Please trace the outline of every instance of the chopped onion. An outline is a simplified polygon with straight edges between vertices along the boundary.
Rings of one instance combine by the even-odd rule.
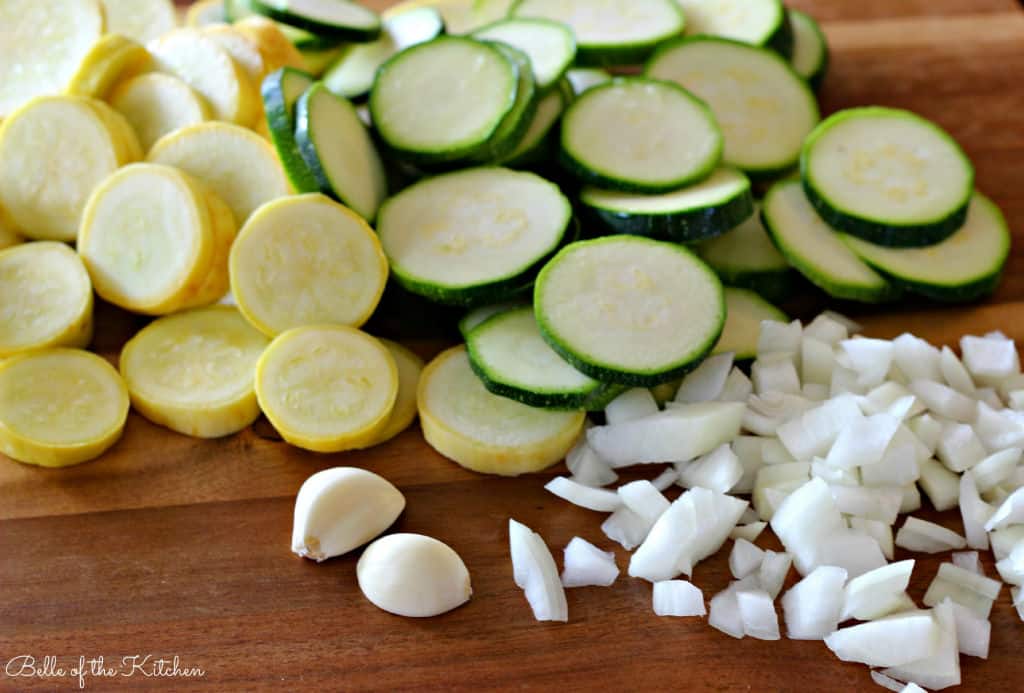
[[[940,463],[934,460],[927,460],[920,464],[921,475],[918,483],[936,510],[945,511],[956,507],[959,501],[960,487],[960,479],[958,475],[950,471]]]
[[[703,361],[700,366],[685,377],[675,397],[675,401],[681,403],[694,403],[717,400],[722,393],[733,366],[733,353],[726,353],[712,356]]]
[[[905,560],[876,569],[850,580],[844,591],[841,621],[853,618],[860,620],[873,620],[914,607],[906,592],[915,564],[915,560]]]
[[[792,557],[789,553],[766,550],[757,576],[758,583],[774,600],[781,591],[792,564]]]
[[[1017,524],[1024,524],[1024,488],[1017,490],[1007,498],[999,507],[985,525],[985,530],[989,532]]]
[[[967,543],[964,537],[939,525],[913,517],[908,517],[902,528],[898,532],[895,541],[896,546],[910,550],[925,553],[938,553],[951,550],[958,550],[966,548]]]
[[[970,423],[975,419],[976,404],[975,400],[960,393],[949,387],[936,382],[924,380],[915,380],[910,383],[909,388],[912,393],[921,400],[934,413],[949,419],[966,423]]]
[[[827,453],[843,428],[852,421],[864,418],[855,396],[845,395],[836,397],[806,412],[798,418],[779,427],[777,436],[793,458],[799,460],[808,460]]]
[[[668,510],[670,503],[650,481],[644,480],[639,480],[619,487],[617,491],[622,502],[625,506],[642,518],[652,526],[663,513]]]
[[[842,394],[852,394],[861,395],[865,394],[868,388],[860,385],[859,375],[853,370],[839,366],[833,371],[830,386],[830,396],[836,397]]]
[[[932,615],[926,612],[912,612],[837,630],[824,639],[826,644],[841,660],[866,664],[870,666],[893,667],[904,665],[930,657],[938,651],[941,630]]]
[[[847,572],[841,568],[829,566],[822,566],[817,568],[799,582],[784,595],[782,603],[788,638],[799,640],[822,640],[837,630],[843,605],[843,586],[847,578]]]
[[[564,549],[563,573],[561,579],[563,586],[568,588],[588,586],[611,586],[619,575],[619,569],[616,564],[614,553],[603,551],[580,537],[574,537]]]
[[[902,420],[906,420],[923,413],[926,407],[903,386],[893,381],[887,381],[870,391],[860,402],[865,414],[871,415],[882,413],[888,413]]]
[[[988,451],[996,452],[1013,447],[1019,448],[1024,447],[1024,419],[1019,412],[1001,409],[997,411],[984,402],[977,402],[977,415],[974,425],[975,432]]]
[[[993,409],[1001,409],[1005,406],[998,392],[992,387],[978,388],[975,393],[975,397],[981,402]]]
[[[725,382],[718,399],[723,402],[738,402],[745,403],[753,392],[753,385],[749,378],[739,369],[734,367],[730,372]]]
[[[870,673],[873,681],[880,686],[896,693],[901,693],[910,687],[903,684],[903,683],[889,677],[876,670],[872,670]],[[916,690],[922,690],[912,683]],[[911,691],[911,693],[916,693],[916,691]]]
[[[536,619],[540,621],[560,621],[564,622],[568,620],[568,609],[563,587],[559,577],[556,565],[547,546],[541,537],[524,525],[510,518],[509,524],[510,548],[515,582],[524,592]]]
[[[910,484],[903,488],[903,499],[900,510],[900,514],[908,514],[919,510],[922,506],[922,502],[920,492],[916,484]]]
[[[605,408],[605,417],[608,424],[613,425],[638,420],[659,413],[659,407],[650,390],[643,388],[633,388],[621,394]]]
[[[739,589],[736,595],[745,635],[762,640],[780,640],[780,633],[777,614],[775,610],[772,597],[762,589]]]
[[[985,337],[963,336],[960,343],[966,368],[973,375],[985,378],[1004,378],[1020,371],[1020,364],[1014,341],[1006,339],[993,339]]]
[[[901,425],[901,420],[888,414],[878,414],[848,422],[831,448],[826,459],[829,464],[842,468],[873,465],[881,461],[890,443]]]
[[[978,491],[984,493],[996,487],[1010,479],[1021,460],[1022,452],[1021,448],[1010,448],[991,455],[980,462],[969,471],[976,484]]]
[[[736,639],[742,639],[745,634],[744,625],[737,596],[737,590],[731,584],[730,587],[715,595],[710,602],[708,624],[714,628]]]
[[[961,672],[955,620],[953,614],[952,603],[947,601],[933,609],[931,617],[938,631],[935,641],[935,650],[932,654],[902,665],[894,665],[882,673],[899,680],[917,683],[933,690],[938,690],[961,684]],[[911,643],[905,643],[902,647],[908,647]]]
[[[759,569],[764,557],[764,551],[747,540],[737,539],[729,556],[729,566],[732,574],[737,580],[746,577]]]
[[[920,463],[930,458],[931,454],[906,427],[901,425],[894,436],[880,463],[861,467],[861,477],[865,486],[896,486],[903,487],[920,479]]]
[[[644,541],[652,527],[645,519],[626,507],[621,507],[609,516],[601,526],[602,532],[610,539],[620,544],[627,550],[631,550],[637,547]]]
[[[628,570],[629,576],[642,578],[654,582],[658,582],[672,579],[681,572],[677,565],[687,545],[698,531],[696,512],[689,492],[675,501],[658,519],[643,542],[632,555]]]
[[[735,540],[742,539],[753,542],[761,535],[767,526],[766,522],[759,521],[750,523],[737,525],[730,533],[730,538]]]
[[[964,655],[987,659],[990,650],[991,632],[991,623],[987,618],[983,618],[962,605],[954,602],[952,606],[959,652]]]
[[[803,329],[799,319],[788,323],[766,320],[761,322],[757,350],[757,355],[759,359],[767,355],[776,354],[795,355],[799,352]]]
[[[944,346],[941,352],[940,369],[946,384],[961,393],[968,396],[974,396],[976,391],[975,385],[969,373],[956,355],[948,346]]]
[[[985,458],[986,454],[985,448],[970,425],[952,422],[944,426],[937,447],[937,455],[941,462],[950,470],[956,472],[963,472],[973,467]]]
[[[876,540],[886,559],[890,561],[894,559],[894,539],[891,525],[877,520],[871,520],[858,517],[849,517],[849,523],[851,528],[862,532],[870,536]]]
[[[771,392],[797,394],[801,392],[801,385],[794,361],[793,354],[777,353],[758,358],[754,363],[751,369],[751,378],[756,394],[762,394]]]
[[[764,443],[767,439],[754,436],[739,436],[730,444],[743,470],[743,475],[733,488],[733,493],[751,493],[754,489],[757,473],[764,463]]]
[[[653,608],[656,615],[661,616],[686,617],[705,616],[707,612],[702,591],[690,582],[679,580],[655,582],[653,588]]]
[[[926,446],[929,452],[929,457],[934,454],[942,433],[942,423],[928,414],[924,414],[911,420],[908,425],[910,430],[923,445]]]
[[[615,492],[583,485],[566,477],[556,477],[543,487],[553,494],[577,506],[600,512],[613,512],[622,505],[622,498]]]
[[[733,489],[743,476],[744,470],[737,456],[729,444],[724,444],[710,453],[688,464],[680,465],[678,471],[680,485],[686,488],[703,487],[722,493],[726,493]]]
[[[968,551],[964,552],[954,552],[951,557],[953,564],[962,569],[980,575],[985,575],[984,570],[981,564],[978,551]]]
[[[849,338],[852,321],[842,316],[826,311],[819,315],[804,328],[803,334],[834,346]],[[859,325],[853,332],[859,331]]]
[[[910,381],[923,380],[938,382],[941,378],[939,349],[922,339],[906,333],[893,340],[894,354],[894,363],[901,373]]]
[[[993,554],[997,560],[1001,560],[1009,556],[1012,552],[1015,546],[1024,541],[1024,525],[1015,525],[1006,528],[992,531],[989,536],[992,547]]]
[[[793,557],[796,568],[803,576],[814,570],[822,541],[837,531],[844,528],[845,524],[826,483],[819,479],[812,479],[788,496],[774,514],[771,521],[772,528],[786,549]]]
[[[876,488],[854,486],[832,485],[830,489],[840,512],[849,515],[866,519],[875,520],[891,525],[896,522],[903,497],[903,489],[898,487]]]
[[[959,504],[968,546],[975,549],[987,549],[989,544],[988,536],[985,530],[985,525],[994,514],[995,508],[983,501],[979,493],[973,476],[969,473],[963,475],[960,480],[960,489]]]
[[[605,461],[600,458],[587,443],[584,435],[566,458],[567,467],[572,473],[572,480],[583,485],[597,488],[606,486],[618,480],[618,476]]]
[[[828,393],[828,387],[831,383],[832,374],[836,367],[836,358],[833,345],[824,341],[805,335],[802,340],[801,351],[801,375],[804,386],[821,384],[826,387],[826,398]]]
[[[855,338],[840,342],[840,364],[855,371],[858,376],[858,384],[864,388],[874,388],[881,384],[885,379],[890,370],[894,356],[894,347],[891,341],[877,339]],[[847,364],[843,362],[843,357],[848,360]]]
[[[886,565],[886,559],[877,541],[868,534],[851,529],[843,528],[828,535],[819,547],[815,559],[815,565],[830,565],[843,567],[852,578]]]
[[[823,402],[829,398],[830,390],[828,385],[813,383],[804,383],[802,387],[801,392],[804,398],[813,402]]]
[[[947,598],[969,609],[980,617],[987,619],[1001,589],[1001,584],[997,581],[959,567],[951,563],[943,563],[924,596],[923,603],[928,606],[936,606]]]
[[[1024,585],[1024,543],[1018,543],[1013,549],[1007,557],[1000,560],[996,563],[996,568],[1002,580],[1008,584],[1019,586]]]
[[[661,493],[677,483],[678,479],[678,472],[674,467],[670,466],[665,469],[659,476],[651,480],[651,484]]]
[[[806,483],[810,477],[811,465],[806,463],[792,463],[764,466],[758,471],[754,485],[753,500],[754,506],[762,520],[767,521],[771,520],[778,506],[785,497]],[[778,499],[773,495],[772,491],[779,492]]]
[[[739,518],[749,505],[747,501],[701,488],[695,488],[684,494],[681,499],[688,497],[694,509],[698,529],[694,536],[684,546],[678,562],[679,571],[690,575],[696,564],[717,552],[724,544]]]
[[[811,464],[811,477],[821,478],[831,486],[843,486],[858,487],[862,485],[861,472],[860,468],[844,469],[833,466],[820,458],[815,458]]]

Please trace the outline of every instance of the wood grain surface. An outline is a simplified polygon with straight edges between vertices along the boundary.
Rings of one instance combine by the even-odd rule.
[[[121,665],[121,657],[148,656],[179,659],[179,668],[201,667],[202,678],[85,677],[86,690],[375,690],[452,689],[787,691],[876,691],[865,667],[838,663],[820,642],[733,640],[698,620],[654,617],[649,583],[622,577],[612,588],[569,589],[569,624],[539,625],[513,582],[507,549],[507,519],[512,516],[542,533],[556,555],[576,534],[612,550],[599,528],[603,516],[569,506],[543,491],[543,482],[563,468],[508,481],[465,472],[427,448],[415,426],[387,445],[359,454],[316,455],[285,446],[264,421],[224,441],[199,441],[179,436],[132,415],[123,440],[100,460],[65,470],[43,470],[0,459],[0,662],[31,654],[40,668],[49,654],[67,671],[83,656]],[[979,186],[1002,206],[1015,233],[1016,247],[998,295],[982,305],[951,309],[921,304],[879,312],[839,305],[862,318],[873,335],[893,336],[907,329],[940,343],[955,344],[961,334],[998,329],[1024,340],[1024,12],[1010,0],[796,0],[792,4],[822,17],[833,49],[832,69],[822,96],[826,112],[853,105],[878,104],[911,108],[949,128],[976,162]],[[379,473],[401,487],[409,506],[393,529],[434,535],[460,552],[472,574],[474,597],[468,605],[438,619],[411,620],[390,616],[363,600],[355,582],[355,555],[315,565],[289,553],[292,501],[302,481],[315,471],[336,465],[359,465]],[[1024,630],[1004,589],[993,612],[992,652],[988,662],[963,657],[964,690],[1024,691],[1024,665],[1019,646]],[[141,320],[102,306],[95,348],[111,359]],[[709,598],[730,581],[724,552],[697,567],[694,580]],[[13,678],[0,673],[0,690],[65,690],[79,688],[75,677]],[[919,556],[911,595],[919,600],[944,556]],[[821,297],[810,293],[792,307],[799,315],[822,306]],[[959,516],[923,511],[922,516],[961,530]],[[428,356],[440,346],[426,342],[417,346]],[[627,566],[627,554],[619,549],[619,566]],[[758,544],[778,548],[768,536]]]

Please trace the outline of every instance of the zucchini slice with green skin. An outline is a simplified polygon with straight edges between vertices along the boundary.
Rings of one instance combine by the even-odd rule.
[[[522,50],[501,42],[492,42],[497,49],[516,65],[518,77],[515,103],[496,130],[484,150],[472,159],[478,164],[491,164],[499,162],[510,155],[516,148],[525,135],[536,113],[538,101],[537,90],[529,57]]]
[[[339,39],[320,36],[296,27],[279,22],[275,22],[280,30],[297,49],[304,51],[319,51],[339,46]],[[252,16],[261,14],[254,8],[253,0],[223,0],[224,21],[230,24]]]
[[[541,18],[560,22],[570,27],[575,35],[577,44],[577,66],[604,66],[641,64],[661,42],[681,34],[685,26],[684,14],[675,0],[608,0],[598,3],[591,0],[517,0],[509,16],[521,18]]]
[[[493,23],[474,32],[473,36],[481,40],[498,41],[512,46],[524,52],[528,56],[538,91],[543,93],[554,87],[559,80],[564,76],[575,59],[576,51],[576,42],[572,31],[563,23],[543,19],[513,18]]]
[[[723,37],[775,50],[787,58],[791,55],[793,47],[793,34],[782,0],[744,0],[740,3],[729,0],[677,0],[686,18],[686,35],[703,35]]]
[[[566,76],[576,95],[581,94],[590,88],[611,81],[614,77],[608,72],[599,68],[575,68],[568,71]]]
[[[387,194],[387,183],[383,165],[370,135],[353,105],[343,98],[334,94],[321,82],[314,85],[302,95],[297,104],[296,123],[296,140],[300,153],[319,184],[319,190],[345,204],[369,222],[375,219],[379,207]]]
[[[476,328],[492,317],[504,312],[523,307],[523,302],[507,302],[497,304],[482,306],[473,309],[468,312],[459,320],[458,327],[460,333],[465,340],[468,340],[469,334]]]
[[[378,37],[381,31],[381,19],[376,13],[356,2],[348,0],[248,0],[248,4],[258,13],[277,21],[318,35],[346,41],[371,41]]]
[[[283,67],[270,74],[264,79],[261,90],[270,136],[286,174],[298,194],[320,191],[320,184],[300,153],[295,134],[295,110],[298,100],[314,83],[313,77],[304,72],[288,67]]]
[[[539,327],[550,346],[577,369],[596,380],[650,388],[678,378],[696,366],[709,353],[718,340],[724,324],[725,310],[722,285],[715,273],[683,246],[635,236],[612,236],[568,245],[543,268],[535,285],[534,304]]]
[[[469,158],[482,152],[514,106],[518,90],[518,68],[497,46],[463,37],[442,36],[434,40],[411,47],[395,55],[380,67],[370,95],[369,104],[373,123],[382,140],[397,156],[413,163],[440,164]],[[474,65],[474,70],[466,71],[466,65]]]
[[[970,204],[966,222],[961,229],[941,243],[923,248],[891,248],[875,245],[847,235],[842,237],[854,252],[863,260],[897,284],[911,291],[940,301],[961,302],[974,300],[991,293],[996,289],[1008,258],[1010,247],[1010,233],[1004,217],[997,205],[980,193],[975,193]]]
[[[673,191],[707,178],[718,165],[722,155],[723,138],[713,115],[703,102],[675,84],[638,77],[626,77],[593,87],[579,96],[564,114],[561,132],[561,158],[564,166],[579,179],[592,185],[621,191],[653,194]]]
[[[764,227],[759,213],[755,212],[736,228],[722,236],[703,243],[698,250],[699,255],[719,276],[726,285],[753,290],[771,301],[784,301],[792,292],[794,281],[793,272],[787,260],[776,248]]]
[[[377,229],[395,278],[405,289],[444,304],[471,306],[508,301],[532,282],[534,269],[557,250],[570,227],[572,212],[570,203],[555,185],[531,173],[493,167],[468,169],[425,179],[386,201],[380,210]]]
[[[540,333],[532,307],[527,306],[497,314],[472,330],[467,338],[467,345],[471,366],[489,391],[534,407],[574,410],[583,408],[595,393],[604,389],[604,384],[576,370],[548,345]]]
[[[661,195],[640,195],[587,187],[581,190],[580,201],[605,228],[612,233],[641,235],[687,243],[714,238],[731,231],[754,213],[754,204],[749,178],[737,169],[730,167],[720,167],[706,179],[694,185]]]
[[[529,165],[545,158],[552,148],[547,146],[552,138],[548,137],[567,106],[567,102],[561,90],[556,88],[543,97],[538,101],[535,113],[526,131],[515,148],[501,163],[511,167],[520,167]]]
[[[801,11],[789,9],[790,19],[793,28],[794,46],[791,61],[795,71],[808,82],[816,90],[820,88],[828,69],[830,55],[826,38],[818,22],[811,16]]]
[[[724,292],[727,315],[724,328],[720,338],[714,349],[715,354],[732,352],[737,362],[756,358],[761,325],[764,320],[788,323],[789,319],[784,312],[764,299],[761,295],[747,289],[726,286]]]
[[[340,96],[351,99],[361,98],[370,92],[377,70],[391,57],[405,48],[432,40],[444,33],[444,24],[439,12],[431,7],[420,7],[384,17],[382,35],[373,42],[348,45],[338,59],[325,73],[323,79],[329,89]]]
[[[696,36],[670,42],[658,51],[646,65],[645,74],[650,77],[675,82],[705,101],[713,112],[724,133],[724,161],[743,170],[753,178],[773,177],[797,164],[804,140],[819,122],[820,114],[815,96],[805,81],[794,72],[789,63],[776,52],[728,39],[705,36]]]
[[[935,124],[909,111],[878,107],[868,107],[840,111],[822,122],[808,138],[803,148],[801,167],[805,190],[816,210],[834,228],[872,243],[895,247],[917,247],[935,244],[949,237],[963,225],[974,188],[974,167],[955,139]]]
[[[900,291],[856,256],[834,230],[823,221],[808,200],[799,181],[787,180],[775,184],[768,192],[762,204],[762,222],[776,246],[794,268],[832,297],[869,303],[880,303],[896,298]]]

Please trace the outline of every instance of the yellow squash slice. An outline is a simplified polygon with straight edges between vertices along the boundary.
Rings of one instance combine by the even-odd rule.
[[[66,91],[71,94],[103,99],[117,82],[145,72],[152,67],[152,57],[144,47],[132,39],[118,34],[108,34],[99,39],[86,56],[76,72],[69,81]]]
[[[207,100],[216,119],[246,125],[254,123],[262,103],[257,85],[253,85],[240,65],[214,40],[195,28],[183,28],[171,32],[148,44],[159,69],[180,77]]]
[[[123,115],[134,130],[143,149],[147,151],[163,136],[179,129],[209,120],[211,116],[206,100],[179,78],[169,74],[152,72],[140,75],[121,83],[114,89],[109,98],[110,105]]]
[[[572,447],[583,429],[585,413],[538,409],[489,393],[472,370],[465,347],[459,346],[444,352],[428,365],[421,376],[418,393],[418,403],[421,426],[426,441],[442,455],[473,471],[504,476],[514,476],[542,470],[560,461]]]
[[[156,315],[171,313],[189,306],[213,267],[216,245],[206,190],[185,174],[171,167],[148,164],[136,164],[122,169],[105,180],[91,196],[83,218],[78,247],[98,294],[109,302],[135,312]]]
[[[249,129],[220,122],[207,122],[176,131],[158,141],[152,148],[147,157],[149,161],[180,168],[207,185],[229,205],[239,225],[244,224],[255,209],[267,202],[290,194],[291,187],[271,144]]]
[[[126,382],[134,408],[149,420],[183,434],[203,438],[214,438],[232,434],[252,424],[260,414],[254,388],[255,366],[270,340],[249,325],[233,307],[213,306],[160,318],[142,330],[124,346],[120,360],[120,371]]]
[[[143,157],[144,152],[133,128],[124,116],[103,101],[89,99],[88,103],[104,122],[114,137],[115,146],[119,161],[132,162],[139,161]]]
[[[260,16],[251,16],[234,23],[233,27],[250,38],[258,45],[263,57],[266,72],[269,73],[286,66],[304,70],[305,63],[301,54],[275,22]]]
[[[70,241],[75,239],[84,206],[93,188],[121,166],[132,161],[126,145],[88,98],[72,96],[48,96],[33,100],[6,119],[0,127],[0,198],[17,230],[27,238]]]
[[[356,329],[342,326],[309,326],[291,330],[277,337],[264,352],[256,367],[255,389],[261,409],[283,438],[293,445],[317,452],[337,452],[365,447],[377,438],[387,424],[396,400],[399,385],[397,366],[389,350],[378,340]]]
[[[20,462],[50,467],[65,467],[96,458],[117,442],[123,431],[129,408],[129,396],[122,378],[108,362],[93,353],[74,349],[59,348],[17,355],[0,363],[0,452]]]
[[[313,324],[336,324],[358,327],[365,323],[380,301],[388,275],[388,266],[377,236],[360,216],[318,192],[274,201],[258,209],[243,227],[231,250],[230,265],[231,290],[242,313],[255,326],[271,337],[292,328]]]
[[[4,210],[0,207],[0,250],[1,250],[23,243],[25,239],[17,232],[13,223],[9,218]]]
[[[98,0],[2,0],[0,6],[0,119],[7,117],[34,97],[59,93],[64,89],[88,52],[104,32],[104,16]]]
[[[394,407],[386,425],[367,447],[384,443],[401,433],[411,425],[417,416],[417,390],[424,363],[417,355],[405,347],[390,340],[379,339],[390,352],[396,363],[398,371],[399,387]]]
[[[150,42],[177,27],[177,14],[172,0],[101,0],[106,15],[107,31],[123,35],[142,43]]]
[[[229,207],[214,193],[207,189],[205,195],[213,233],[213,250],[211,268],[208,272],[205,279],[191,299],[186,302],[187,307],[200,307],[216,303],[231,289],[228,268],[230,251],[238,232],[234,217]]]
[[[0,359],[20,352],[60,346],[85,347],[91,340],[93,325],[93,297],[92,286],[86,269],[78,255],[65,244],[56,242],[38,242],[19,245],[0,252]]]
[[[225,22],[224,0],[200,0],[189,7],[185,19],[185,25],[191,27],[200,27]]]
[[[254,39],[231,26],[226,24],[218,24],[203,28],[202,32],[215,41],[238,63],[252,83],[257,89],[261,86],[263,78],[267,73],[263,57],[258,45]]]

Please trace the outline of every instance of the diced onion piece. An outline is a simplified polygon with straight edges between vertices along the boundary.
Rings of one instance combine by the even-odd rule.
[[[736,639],[742,639],[745,634],[744,626],[737,596],[737,590],[732,586],[714,596],[710,603],[708,624],[714,628]]]
[[[1003,502],[985,525],[985,530],[990,533],[994,530],[1006,528],[1011,525],[1024,524],[1024,488],[1020,488],[1013,493]]]
[[[829,452],[827,460],[832,465],[843,468],[872,465],[881,461],[890,443],[901,425],[900,419],[886,414],[878,414],[867,418],[851,421],[843,428]]]
[[[981,338],[972,336],[963,336],[960,342],[965,366],[972,375],[987,378],[1005,378],[1020,371],[1020,364],[1014,341],[1006,339]]]
[[[903,684],[903,683],[889,677],[876,670],[870,672],[873,681],[880,686],[896,693],[902,693],[910,687]],[[913,685],[916,690],[909,693],[916,693],[921,689],[914,684],[909,685]]]
[[[940,463],[934,460],[928,460],[920,464],[921,475],[919,481],[920,486],[927,496],[936,510],[945,511],[956,507],[959,501],[960,487],[960,477],[949,470]]]
[[[733,353],[726,353],[712,356],[708,358],[684,378],[675,397],[675,401],[681,403],[696,403],[717,400],[722,393],[733,367]]]
[[[639,480],[619,487],[617,492],[623,504],[652,526],[663,513],[669,509],[670,503],[650,481],[644,480]]]
[[[651,481],[651,483],[658,491],[662,492],[666,490],[677,483],[679,476],[677,470],[673,467],[669,466],[660,475]]]
[[[804,328],[804,335],[812,337],[833,345],[837,345],[842,341],[849,338],[852,323],[849,319],[834,313],[827,311],[820,314]]]
[[[697,530],[688,542],[684,545],[678,561],[678,569],[689,576],[697,563],[714,554],[722,547],[739,518],[748,507],[748,502],[734,497],[702,488],[694,488],[680,498],[689,498],[694,510]]]
[[[828,385],[815,383],[804,383],[802,389],[802,393],[805,398],[814,402],[823,402],[829,398],[830,393],[830,389]]]
[[[1001,409],[997,411],[985,402],[978,402],[976,419],[973,424],[975,433],[988,450],[994,452],[1013,447],[1019,448],[1024,447],[1024,417],[1019,412]]]
[[[931,454],[905,426],[901,424],[879,463],[868,466],[861,467],[861,477],[865,486],[904,486],[912,484],[920,478],[920,463],[930,458]]]
[[[626,507],[621,507],[609,516],[601,526],[602,532],[610,539],[618,543],[627,550],[631,550],[643,543],[653,525]]]
[[[568,588],[588,586],[611,586],[619,575],[619,569],[616,564],[614,553],[603,551],[580,537],[574,537],[564,549],[563,573],[561,579],[563,586]]]
[[[775,513],[771,521],[772,528],[786,549],[793,557],[795,566],[801,574],[806,575],[816,567],[816,559],[821,542],[834,532],[846,526],[833,499],[827,484],[819,479],[812,479],[788,496]]]
[[[841,660],[866,664],[870,666],[893,667],[904,665],[930,657],[938,651],[941,629],[929,612],[912,612],[840,629],[825,638],[825,643]]]
[[[577,506],[600,512],[612,512],[618,509],[622,504],[621,497],[615,492],[603,489],[586,486],[566,477],[556,477],[543,487],[555,495]]]
[[[811,476],[823,479],[831,486],[841,485],[846,486],[857,487],[861,486],[861,470],[857,468],[848,469],[844,469],[832,466],[820,458],[816,458],[812,461],[811,468]]]
[[[890,561],[894,559],[894,539],[891,525],[877,520],[872,520],[856,517],[850,517],[849,521],[851,528],[867,534],[876,540],[886,559]]]
[[[690,582],[679,580],[655,582],[653,588],[653,608],[656,615],[661,616],[686,617],[705,616],[707,612],[702,591]]]
[[[572,480],[585,486],[598,487],[606,486],[617,481],[618,475],[609,467],[607,463],[598,456],[588,444],[584,435],[567,455],[565,464],[572,473]]]
[[[795,460],[808,460],[827,453],[843,428],[852,421],[864,418],[855,397],[847,395],[834,398],[806,412],[798,418],[783,425],[778,430],[778,437]]]
[[[852,579],[844,590],[844,599],[842,611],[842,620],[853,618],[860,620],[874,620],[903,609],[909,600],[906,594],[906,590],[915,565],[915,560],[905,560],[882,567]]]
[[[936,606],[948,598],[970,610],[982,618],[988,618],[993,604],[998,597],[1002,585],[997,581],[959,567],[951,563],[942,563],[922,602],[928,606]]]
[[[757,577],[759,583],[764,590],[775,599],[781,591],[792,564],[792,558],[790,554],[783,552],[778,552],[767,550],[764,555]]]
[[[966,548],[967,544],[965,539],[960,535],[939,525],[913,517],[908,517],[906,521],[897,534],[895,542],[896,546],[910,550],[925,553],[938,553],[951,550],[958,550]]]
[[[933,455],[937,447],[939,439],[942,433],[942,424],[937,420],[928,414],[924,414],[911,420],[908,425],[910,430],[924,446],[928,448],[929,452],[929,456]]]
[[[961,676],[959,652],[956,634],[956,626],[951,602],[945,602],[932,610],[931,617],[938,631],[935,641],[935,650],[932,654],[902,665],[894,665],[882,673],[899,680],[917,683],[926,687],[930,690],[938,690],[961,684]],[[908,647],[911,643],[904,643],[903,647]]]
[[[743,476],[744,470],[737,456],[728,444],[723,444],[710,453],[688,464],[680,465],[679,474],[679,484],[687,488],[700,487],[707,488],[720,493],[726,493],[733,489]]]
[[[900,510],[900,514],[907,514],[918,511],[922,506],[920,491],[915,484],[910,484],[903,488],[903,499]],[[940,465],[937,466],[945,471]]]
[[[848,576],[844,569],[830,566],[822,566],[817,568],[799,582],[783,596],[782,603],[788,638],[798,640],[822,640],[837,630],[843,605],[843,586]]]
[[[564,622],[568,620],[568,609],[564,591],[555,562],[544,540],[536,533],[517,521],[509,519],[510,546],[515,582],[523,591],[537,621],[560,621]]]
[[[792,354],[772,354],[759,358],[751,367],[751,377],[756,393],[762,394],[771,392],[797,394],[801,392],[801,385]]]
[[[764,557],[764,551],[747,540],[741,539],[735,541],[734,545],[729,557],[729,565],[732,575],[737,579],[741,579],[753,573],[759,569]]]
[[[681,572],[678,567],[679,560],[688,543],[692,541],[697,531],[697,518],[691,495],[688,492],[675,501],[658,519],[643,542],[631,557],[628,572],[630,576],[646,579],[652,582],[658,582],[672,579]]]
[[[973,397],[977,389],[967,370],[956,355],[948,346],[944,346],[941,351],[940,366],[943,378],[947,384],[955,390],[965,395]]]
[[[749,378],[740,370],[734,367],[730,372],[724,384],[718,399],[723,402],[746,402],[753,392],[753,385]]]
[[[845,568],[852,578],[886,565],[886,560],[877,541],[866,533],[844,528],[833,532],[824,539],[815,556],[815,565],[831,565]]]
[[[641,419],[658,413],[659,409],[658,405],[650,391],[645,388],[633,388],[620,395],[605,407],[605,417],[608,424],[613,425]]]
[[[1010,448],[991,455],[980,462],[969,471],[976,484],[978,491],[982,493],[989,491],[1010,479],[1022,458],[1022,450],[1018,448]]]
[[[737,525],[730,534],[730,538],[735,540],[742,539],[753,543],[762,533],[767,526],[766,522],[757,521],[745,524]]]
[[[910,381],[921,380],[937,382],[941,380],[940,361],[940,350],[923,339],[906,333],[893,340],[894,352],[894,363],[901,373]]]
[[[770,495],[772,490],[783,491],[782,499],[803,485],[810,477],[811,465],[804,463],[790,463],[765,466],[758,470],[754,486],[754,492],[753,501],[761,519],[767,521],[771,520],[778,505]]]
[[[964,395],[949,387],[936,382],[924,380],[915,380],[910,383],[909,389],[917,397],[934,413],[946,418],[965,423],[972,423],[975,417],[976,401]]]
[[[991,638],[991,622],[986,618],[981,617],[963,605],[954,602],[952,606],[959,652],[964,655],[987,659],[989,654]]]
[[[771,354],[781,354],[794,355],[799,353],[803,329],[799,320],[795,320],[787,324],[776,321],[766,320],[761,322],[757,350],[758,358]]]
[[[1007,556],[997,562],[996,568],[1002,580],[1008,584],[1019,586],[1024,585],[1024,542],[1019,542]]]
[[[983,501],[978,491],[976,483],[972,475],[968,473],[963,475],[960,480],[960,487],[959,504],[968,546],[975,549],[987,550],[989,545],[988,535],[985,530],[985,525],[994,514],[995,508]]]
[[[780,640],[780,633],[777,613],[774,606],[772,597],[762,589],[742,589],[737,592],[737,599],[745,635],[762,640]]]
[[[998,561],[1008,557],[1016,546],[1024,541],[1024,525],[1015,525],[1003,529],[995,530],[990,533],[990,540],[992,547],[993,554]]]
[[[970,469],[984,459],[986,455],[985,448],[970,425],[959,423],[950,423],[944,426],[937,447],[937,455],[941,462],[951,471],[960,473]]]
[[[843,364],[856,372],[858,376],[858,384],[865,388],[874,388],[881,384],[885,379],[890,370],[894,355],[894,347],[891,341],[875,339],[859,338],[846,340],[840,343],[841,354],[849,360],[849,364]]]
[[[896,522],[903,496],[902,488],[895,487],[877,488],[835,485],[830,487],[833,497],[840,512],[857,517],[879,521],[891,526]]]
[[[954,565],[964,570],[980,575],[984,575],[984,570],[980,560],[980,556],[978,551],[966,551],[964,552],[954,552],[951,557]]]
[[[836,358],[833,345],[824,341],[805,335],[802,340],[801,349],[801,377],[805,387],[810,384],[820,384],[827,387],[831,384],[832,374],[836,367]]]

